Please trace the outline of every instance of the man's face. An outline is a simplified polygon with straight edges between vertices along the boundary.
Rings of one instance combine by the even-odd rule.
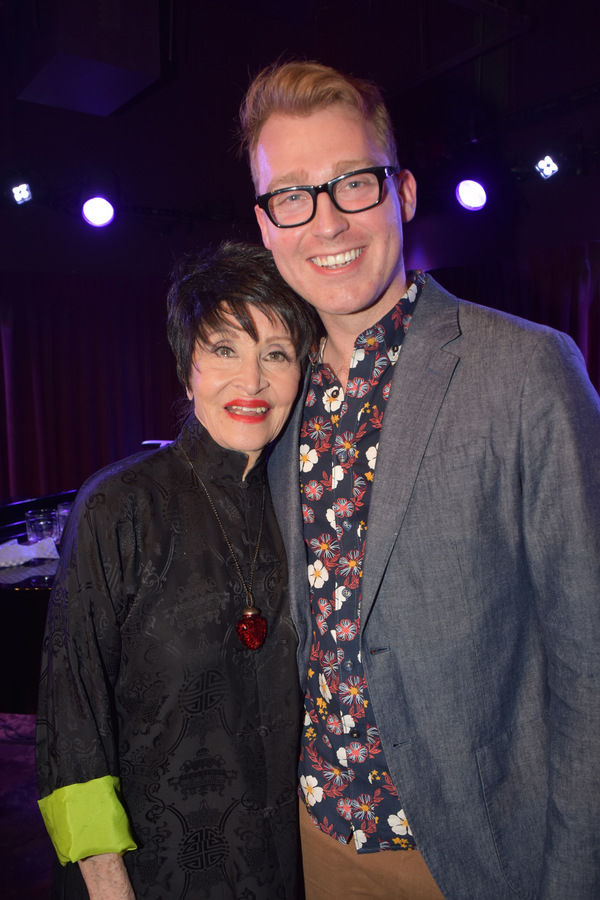
[[[281,274],[294,289],[317,309],[328,331],[343,323],[337,317],[350,317],[343,324],[357,334],[377,321],[394,306],[405,290],[405,274],[402,253],[402,222],[411,220],[415,210],[416,188],[413,176],[405,170],[385,181],[383,199],[379,205],[363,212],[349,214],[338,211],[324,192],[318,195],[316,216],[304,225],[291,228],[277,228],[260,207],[255,209],[265,246],[272,251]],[[289,186],[321,184],[339,175],[369,166],[391,164],[385,152],[379,145],[373,126],[352,109],[336,104],[305,117],[274,114],[263,125],[256,153],[259,194]]]

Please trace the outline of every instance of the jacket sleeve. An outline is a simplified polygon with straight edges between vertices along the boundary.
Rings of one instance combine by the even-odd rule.
[[[576,897],[585,900],[600,896],[600,615],[600,401],[588,379],[582,356],[568,337],[555,333],[541,339],[531,360],[522,397],[522,464],[523,528],[525,548],[537,599],[539,621],[546,653],[549,741],[548,745],[549,797],[540,898]]]
[[[127,816],[121,801],[114,691],[120,660],[120,625],[125,614],[125,592],[123,586],[123,568],[131,554],[126,545],[134,544],[132,529],[125,523],[116,524],[117,515],[101,489],[83,488],[65,534],[59,568],[51,596],[44,640],[38,709],[36,758],[41,812],[61,863],[72,862],[95,853],[122,852],[136,848]]]
[[[73,784],[57,789],[38,802],[46,828],[62,865],[80,860],[92,855],[107,853],[123,853],[137,848],[120,795],[120,780],[112,775],[79,784]]]

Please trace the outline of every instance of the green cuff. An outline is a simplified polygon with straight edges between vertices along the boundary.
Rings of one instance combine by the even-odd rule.
[[[82,784],[74,784],[55,790],[51,795],[38,801],[44,822],[62,866],[92,855],[106,853],[124,853],[138,848],[134,841],[129,820],[121,802],[120,778],[108,775]]]

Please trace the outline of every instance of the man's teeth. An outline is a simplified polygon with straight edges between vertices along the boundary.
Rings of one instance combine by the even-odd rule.
[[[360,248],[332,255],[312,257],[311,261],[319,267],[336,268],[345,266],[359,257],[363,253],[363,248]]]
[[[258,407],[249,407],[241,406],[231,405],[227,407],[229,410],[239,414],[248,415],[254,415],[252,414],[260,415],[264,414],[268,412],[268,407],[264,406]]]

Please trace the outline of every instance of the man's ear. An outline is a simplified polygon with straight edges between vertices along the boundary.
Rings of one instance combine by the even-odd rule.
[[[416,212],[417,194],[417,186],[415,178],[409,170],[403,168],[397,176],[397,188],[401,203],[402,209],[402,221],[406,223],[412,220]]]
[[[263,243],[266,249],[271,249],[268,231],[268,218],[264,210],[257,205],[255,205],[254,210],[261,233]]]

